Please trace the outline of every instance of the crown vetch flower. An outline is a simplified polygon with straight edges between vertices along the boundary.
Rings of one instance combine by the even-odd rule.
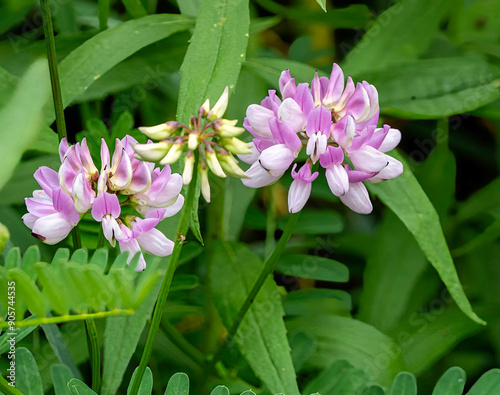
[[[62,163],[58,172],[46,167],[39,168],[34,176],[42,189],[34,191],[32,198],[26,198],[26,204],[29,212],[23,216],[24,223],[31,229],[33,235],[48,244],[55,244],[65,239],[84,215],[90,213],[94,220],[101,222],[104,236],[113,247],[118,242],[121,250],[131,252],[128,258],[129,264],[135,253],[140,253],[141,247],[147,251],[159,256],[165,256],[171,254],[173,243],[155,228],[162,219],[176,214],[182,207],[185,199],[180,194],[183,180],[179,174],[171,174],[170,166],[166,166],[161,170],[152,163],[138,160],[132,147],[138,142],[130,136],[116,141],[112,158],[104,139],[101,144],[101,171],[94,164],[85,139],[70,147],[65,139],[60,142],[59,151]],[[122,205],[129,205],[145,218],[122,215]],[[143,270],[146,264],[141,252],[136,270]],[[118,195],[127,197],[119,200]]]
[[[384,153],[396,147],[402,137],[400,131],[387,125],[377,129],[379,114],[378,94],[375,87],[364,81],[355,86],[350,76],[344,84],[344,74],[338,65],[334,64],[330,78],[320,77],[316,73],[310,85],[306,83],[296,84],[287,69],[282,73],[279,80],[281,100],[273,89],[259,104],[253,104],[248,107],[243,126],[254,136],[250,153],[238,155],[240,159],[252,165],[246,172],[248,178],[241,180],[247,186],[256,188],[271,184],[279,179],[295,161],[300,151],[305,148],[308,159],[296,173],[297,162],[293,165],[292,173],[293,181],[289,192],[288,203],[290,212],[296,212],[303,208],[310,195],[312,181],[320,174],[312,169],[323,168],[331,192],[353,211],[366,214],[372,212],[372,205],[363,181],[377,182],[397,177],[403,172],[402,163]]]
[[[157,162],[161,164],[171,164],[177,161],[184,155],[184,170],[182,176],[182,182],[186,185],[191,182],[195,161],[195,150],[199,151],[198,170],[202,184],[201,192],[207,202],[210,202],[210,187],[208,179],[208,169],[219,177],[224,178],[228,175],[237,178],[244,178],[248,176],[240,169],[234,155],[251,153],[249,144],[245,143],[237,138],[245,129],[235,126],[238,120],[227,120],[222,118],[227,108],[228,102],[228,88],[226,87],[221,96],[211,109],[208,98],[199,109],[197,116],[192,116],[188,125],[172,121],[150,127],[139,127],[140,131],[154,140],[161,140],[157,143],[132,145],[137,158],[143,160]]]

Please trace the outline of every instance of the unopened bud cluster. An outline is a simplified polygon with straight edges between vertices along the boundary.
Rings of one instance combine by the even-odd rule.
[[[185,186],[191,182],[194,168],[196,151],[199,152],[198,170],[201,180],[201,191],[206,201],[210,203],[210,187],[208,179],[208,169],[221,178],[229,176],[237,178],[246,178],[247,176],[239,166],[237,161],[233,154],[247,154],[252,153],[248,144],[236,138],[246,130],[236,126],[237,120],[228,120],[222,118],[226,110],[228,102],[228,88],[226,87],[223,93],[213,108],[210,108],[209,99],[199,108],[197,116],[192,116],[188,125],[173,121],[166,122],[152,127],[139,127],[140,131],[153,140],[159,140],[159,142],[146,144],[139,144],[134,146],[136,157],[145,161],[157,162],[161,165],[169,165],[179,160],[184,155],[184,168],[182,176]]]

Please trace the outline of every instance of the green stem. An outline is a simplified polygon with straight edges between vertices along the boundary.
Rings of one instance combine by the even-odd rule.
[[[248,310],[253,302],[268,276],[273,272],[279,259],[285,248],[291,236],[300,214],[301,213],[291,214],[281,237],[270,256],[265,260],[264,267],[242,306],[239,311],[234,322],[229,331],[223,344],[213,358],[211,362],[211,366],[214,366],[220,359],[227,348],[231,346],[237,331]]]
[[[174,273],[177,267],[181,250],[185,239],[194,202],[198,174],[196,170],[193,173],[193,177],[188,187],[186,199],[179,224],[173,250],[159,293],[158,299],[154,309],[153,316],[150,328],[139,366],[136,373],[129,395],[137,395],[143,376],[152,353],[154,342],[161,323],[162,316],[166,303]],[[196,162],[194,168],[197,169]]]
[[[89,319],[85,321],[86,328],[89,353],[91,357],[92,384],[92,389],[99,394],[101,382],[100,371],[101,360],[99,340],[96,326],[94,320]]]
[[[54,35],[49,0],[40,0],[43,22],[44,32],[47,49],[47,55],[49,67],[54,106],[56,117],[56,122],[59,140],[61,140],[67,136],[64,114],[64,109],[58,71]]]
[[[82,248],[80,233],[78,225],[77,225],[73,228],[72,232],[73,244],[73,248],[76,250]]]
[[[4,394],[9,395],[23,395],[21,392],[14,387],[10,386],[6,379],[4,378],[0,375],[0,389]]]
[[[205,361],[204,355],[195,347],[185,339],[183,335],[167,320],[163,320],[162,324],[162,328],[175,345],[182,351],[190,358],[199,365],[203,365]]]

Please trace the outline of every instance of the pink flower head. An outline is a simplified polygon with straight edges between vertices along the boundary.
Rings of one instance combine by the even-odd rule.
[[[24,223],[31,229],[34,236],[48,244],[54,244],[63,240],[84,215],[90,214],[94,220],[101,222],[104,236],[113,247],[118,240],[121,249],[137,252],[142,248],[159,256],[170,255],[173,243],[155,228],[161,220],[177,213],[183,205],[185,199],[180,194],[182,186],[182,177],[178,174],[172,174],[168,165],[162,171],[151,163],[141,161],[134,157],[133,145],[138,141],[127,135],[123,140],[116,140],[114,152],[111,159],[106,142],[102,140],[100,153],[101,159],[101,172],[98,171],[93,162],[85,139],[80,143],[70,146],[65,139],[60,142],[59,151],[62,163],[58,172],[43,166],[33,174],[42,189],[33,192],[33,197],[26,199],[28,213],[23,216]],[[131,220],[122,214],[122,205],[130,205],[145,217],[135,217]],[[141,254],[139,269],[143,270],[146,264]],[[219,107],[214,107],[214,111],[221,111],[224,103],[220,102]],[[120,201],[118,194],[124,196]]]
[[[311,166],[318,162],[323,169],[329,186],[333,194],[341,198],[342,202],[356,212],[368,213],[373,209],[363,181],[377,182],[397,177],[404,171],[400,162],[385,154],[399,143],[401,136],[399,131],[386,125],[382,128],[376,128],[379,116],[378,94],[376,88],[365,81],[355,85],[350,76],[344,83],[344,74],[338,65],[334,64],[329,78],[321,77],[316,73],[310,85],[303,83],[296,84],[288,70],[282,73],[279,80],[281,100],[276,96],[275,91],[269,91],[269,95],[258,105],[249,105],[243,126],[254,136],[250,154],[240,155],[240,159],[252,165],[245,174],[249,177],[241,181],[247,186],[257,188],[276,182],[293,164],[292,174],[293,180],[289,193],[289,212],[297,212],[304,206],[310,194],[312,181],[318,176],[319,172],[312,173]],[[294,163],[303,147],[308,159],[298,172]]]

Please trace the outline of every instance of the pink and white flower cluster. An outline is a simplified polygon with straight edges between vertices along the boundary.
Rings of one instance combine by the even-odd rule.
[[[293,179],[288,196],[289,212],[294,213],[300,211],[308,201],[311,191],[311,183],[320,175],[316,168],[323,167],[331,192],[340,198],[343,203],[355,212],[366,214],[371,212],[373,208],[366,188],[362,181],[377,182],[398,177],[404,171],[401,162],[385,154],[397,146],[401,138],[401,132],[386,125],[377,129],[379,114],[378,94],[375,87],[364,81],[355,86],[350,76],[344,84],[344,74],[338,65],[334,63],[330,78],[315,76],[310,86],[306,83],[296,84],[288,70],[283,72],[279,80],[281,100],[273,89],[260,105],[254,104],[248,107],[244,124],[245,128],[254,136],[251,155],[238,155],[240,159],[252,165],[246,173],[249,178],[241,180],[247,186],[257,188],[274,183],[293,165],[291,172]],[[308,158],[298,171],[298,163],[293,164],[304,147]]]
[[[104,139],[101,144],[101,166],[100,170],[95,166],[85,140],[70,147],[64,138],[59,145],[59,152],[62,164],[57,172],[47,167],[41,167],[33,174],[42,189],[33,191],[33,197],[25,199],[28,211],[22,218],[24,222],[32,231],[32,235],[48,244],[55,244],[63,240],[78,223],[85,213],[90,213],[94,220],[101,222],[104,237],[114,246],[117,240],[121,251],[129,251],[128,263],[142,249],[152,254],[159,256],[166,256],[172,253],[174,243],[155,228],[161,220],[177,213],[183,205],[184,199],[180,193],[182,186],[182,177],[178,174],[172,174],[169,165],[160,170],[153,163],[140,161],[134,157],[133,145],[138,142],[129,135],[121,140],[117,139],[112,159]],[[131,206],[145,218],[135,215],[122,215],[122,208],[125,204]],[[136,270],[141,271],[147,266],[145,260],[141,252]]]

